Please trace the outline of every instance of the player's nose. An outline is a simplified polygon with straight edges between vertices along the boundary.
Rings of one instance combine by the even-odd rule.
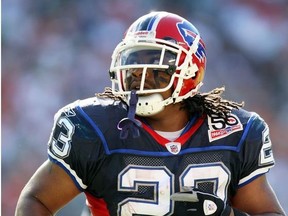
[[[141,68],[136,68],[131,70],[131,74],[135,77],[141,77],[143,72],[143,69]]]

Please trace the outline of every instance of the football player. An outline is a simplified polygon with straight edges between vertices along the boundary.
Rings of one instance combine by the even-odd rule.
[[[274,164],[268,125],[258,114],[244,110],[242,104],[226,100],[220,97],[225,88],[218,88],[206,93],[200,93],[206,65],[206,56],[205,45],[197,29],[187,20],[177,15],[166,12],[152,12],[137,19],[126,31],[124,38],[114,50],[109,74],[113,85],[94,97],[77,101],[62,108],[55,116],[55,122],[48,145],[48,159],[34,174],[21,193],[15,215],[53,215],[75,197],[81,193],[85,193],[91,214],[95,216],[170,215],[223,215],[285,215],[272,188],[267,181],[266,174]]]

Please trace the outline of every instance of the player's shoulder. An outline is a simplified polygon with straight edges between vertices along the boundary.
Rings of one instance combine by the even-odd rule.
[[[208,116],[208,125],[213,128],[223,129],[225,127],[229,129],[233,128],[239,130],[241,130],[245,128],[257,125],[262,125],[266,124],[265,122],[258,113],[245,110],[246,109],[239,108],[241,109],[233,109],[226,117],[214,114]]]
[[[85,145],[83,143],[91,142],[95,143],[100,140],[95,137],[102,136],[103,132],[108,130],[113,131],[110,133],[116,133],[117,127],[118,122],[125,116],[127,116],[127,109],[124,104],[120,101],[115,100],[108,98],[91,97],[86,99],[74,101],[74,102],[67,105],[60,109],[55,115],[54,119],[54,123],[49,143],[53,142],[53,140],[58,140],[59,134],[67,134],[67,137],[70,137],[74,147],[81,146]]]
[[[127,106],[119,100],[115,100],[110,98],[101,98],[96,96],[94,97],[87,98],[83,99],[80,99],[66,105],[59,109],[55,115],[56,119],[59,116],[63,115],[67,117],[72,117],[81,115],[85,114],[89,115],[92,113],[106,113],[106,115],[109,115],[109,112],[115,112],[117,109],[119,113],[121,109],[124,113],[127,109]]]
[[[239,120],[244,127],[246,129],[243,131],[247,133],[249,138],[252,139],[263,136],[264,133],[269,133],[269,127],[265,120],[256,112],[250,111],[248,111],[244,109],[238,109],[240,110],[235,110],[230,114],[237,116]]]
[[[250,118],[255,116],[255,118],[258,114],[254,112],[246,110],[242,108],[238,108],[240,109],[233,109],[231,112],[231,114],[236,116],[243,121],[248,121]]]
[[[93,97],[86,98],[84,99],[80,99],[73,102],[69,104],[68,104],[61,109],[64,110],[68,108],[72,108],[72,109],[76,107],[87,108],[85,107],[91,108],[95,108],[112,106],[116,107],[117,105],[118,107],[121,102],[118,100],[117,100],[110,98],[103,98],[95,96]]]
[[[268,126],[258,113],[245,110],[241,108],[239,109],[233,109],[229,115],[225,117],[217,115],[211,115],[207,117],[208,125],[209,142],[221,139],[225,137],[233,138],[238,136],[243,138],[243,136],[247,137],[248,134],[250,138],[261,137],[263,132],[268,129]]]
[[[231,113],[232,116],[236,116],[240,121],[241,123],[245,125],[250,124],[266,124],[266,123],[262,117],[256,112],[252,111],[249,111],[241,108],[239,109],[233,109]]]

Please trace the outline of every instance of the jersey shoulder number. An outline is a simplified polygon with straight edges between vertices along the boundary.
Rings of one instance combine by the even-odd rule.
[[[62,159],[68,156],[71,148],[72,137],[75,131],[75,126],[71,119],[72,117],[76,116],[76,112],[72,105],[68,105],[60,110],[55,114],[54,120],[54,124],[50,138],[48,143],[50,148],[49,148],[52,153],[57,157]]]

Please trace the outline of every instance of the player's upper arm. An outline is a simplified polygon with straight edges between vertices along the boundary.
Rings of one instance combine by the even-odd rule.
[[[278,201],[275,195],[273,190],[267,180],[265,175],[262,175],[251,182],[240,188],[235,195],[232,200],[232,206],[242,211],[252,215],[268,213],[273,213],[285,215],[285,214]]]
[[[21,193],[18,202],[16,209],[16,215],[30,215],[28,216],[37,215],[49,215],[54,214],[61,208],[79,194],[80,192],[73,182],[71,178],[62,168],[55,164],[47,160],[36,172],[31,178]]]

